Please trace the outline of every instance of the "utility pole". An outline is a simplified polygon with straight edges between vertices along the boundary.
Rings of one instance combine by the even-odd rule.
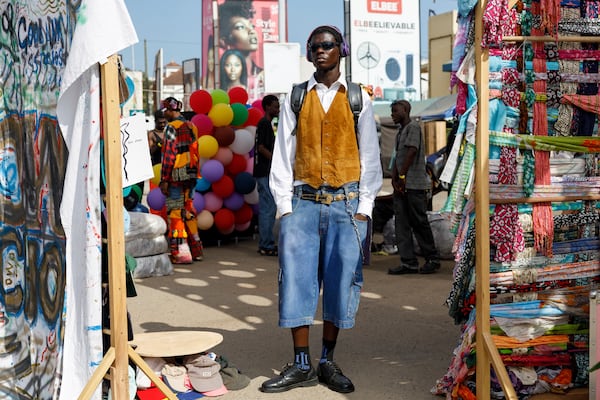
[[[144,39],[144,60],[145,68],[144,77],[143,90],[144,108],[146,115],[150,115],[150,89],[149,85],[148,64],[147,45],[147,41],[148,40]]]

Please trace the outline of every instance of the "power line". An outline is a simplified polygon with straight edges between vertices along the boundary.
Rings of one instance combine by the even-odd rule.
[[[201,43],[200,41],[196,42],[176,41],[172,41],[156,39],[144,39],[148,42],[164,43],[171,44],[177,44],[196,45],[201,45]]]

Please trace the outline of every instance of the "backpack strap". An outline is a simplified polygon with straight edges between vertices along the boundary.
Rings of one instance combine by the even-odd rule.
[[[296,135],[297,125],[300,111],[302,107],[307,90],[308,80],[298,84],[294,84],[292,90],[291,94],[290,101],[291,108],[294,113],[296,117],[296,125],[292,132],[292,136]]]
[[[354,117],[354,127],[356,138],[358,144],[358,121],[362,108],[362,89],[359,84],[352,82],[348,82],[347,98]],[[307,90],[308,80],[301,83],[293,85],[293,86],[290,98],[290,102],[291,108],[296,117],[296,126],[291,134],[296,135],[297,124],[299,113],[302,107]]]
[[[347,96],[350,107],[354,117],[354,126],[357,143],[359,143],[358,125],[358,121],[360,114],[362,110],[362,89],[360,85],[356,83],[352,82],[348,82],[348,89]]]

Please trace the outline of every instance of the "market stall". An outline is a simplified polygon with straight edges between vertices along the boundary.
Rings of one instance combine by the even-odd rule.
[[[587,369],[596,361],[593,349],[596,337],[590,336],[590,297],[600,277],[597,203],[599,199],[597,118],[598,112],[598,33],[598,1],[574,1],[545,0],[499,1],[459,2],[459,26],[453,63],[453,82],[458,88],[457,112],[461,119],[454,146],[442,178],[454,184],[442,211],[451,214],[457,234],[455,277],[447,302],[452,317],[463,326],[463,333],[448,371],[431,391],[454,398],[522,398],[545,393],[570,393],[579,388],[595,391]]]

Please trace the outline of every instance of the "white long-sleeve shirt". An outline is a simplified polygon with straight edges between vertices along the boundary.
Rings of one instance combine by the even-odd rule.
[[[273,153],[269,183],[278,211],[282,215],[292,211],[293,187],[306,183],[299,180],[294,180],[294,167],[296,152],[296,135],[291,135],[297,124],[295,115],[290,105],[290,93],[285,98],[280,115],[278,130]],[[359,198],[357,213],[371,216],[375,198],[382,185],[382,173],[380,157],[380,151],[372,103],[367,93],[363,90],[362,96],[363,104],[358,121],[358,133],[360,165]],[[347,82],[342,76],[328,88],[325,84],[318,83],[312,75],[307,84],[307,92],[316,86],[316,91],[325,112],[328,111],[341,84],[348,90]]]

